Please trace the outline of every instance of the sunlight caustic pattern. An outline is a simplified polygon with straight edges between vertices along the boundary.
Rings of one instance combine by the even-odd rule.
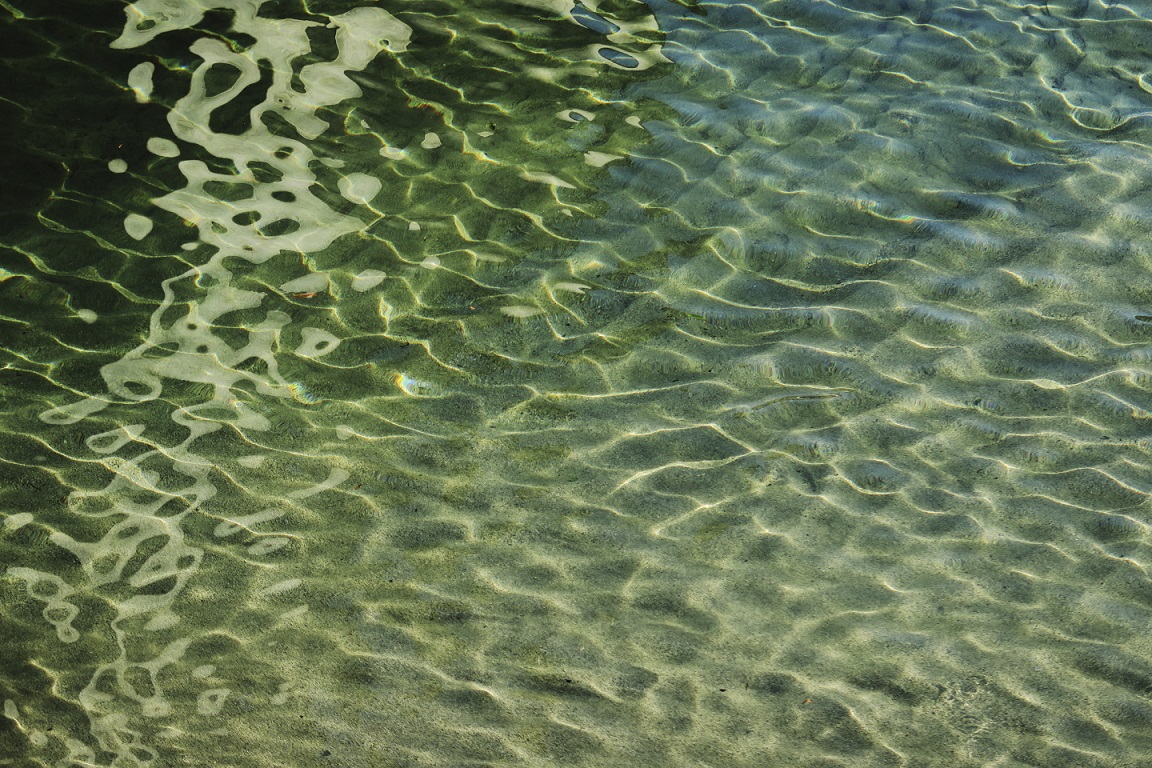
[[[331,18],[340,54],[335,59],[294,69],[294,62],[311,50],[306,30],[317,22],[260,18],[261,0],[223,0],[202,4],[169,0],[144,0],[128,8],[128,22],[113,48],[135,48],[166,32],[193,27],[207,10],[230,10],[235,14],[234,30],[256,39],[250,50],[239,54],[217,39],[199,38],[190,50],[200,58],[189,93],[177,102],[168,119],[174,136],[230,164],[236,170],[214,171],[202,160],[184,160],[179,166],[188,184],[153,201],[157,206],[184,219],[199,235],[186,250],[214,249],[204,262],[164,282],[164,300],[153,316],[146,342],[102,370],[111,398],[92,397],[41,414],[42,421],[63,426],[91,416],[114,402],[144,402],[160,398],[165,379],[206,385],[213,395],[204,403],[176,408],[170,416],[188,435],[175,446],[151,442],[143,424],[127,425],[87,439],[86,446],[115,477],[105,488],[73,492],[68,503],[79,514],[121,518],[99,541],[83,542],[58,531],[51,540],[77,557],[90,586],[126,582],[132,594],[119,602],[111,626],[120,655],[102,664],[78,698],[90,717],[92,736],[116,767],[151,763],[157,756],[132,723],[136,717],[161,718],[172,710],[157,675],[181,656],[189,643],[177,632],[152,657],[142,656],[139,639],[129,630],[138,626],[148,634],[174,631],[180,620],[172,604],[200,565],[204,552],[188,540],[180,524],[218,493],[210,476],[214,462],[196,451],[196,441],[229,427],[243,434],[268,430],[268,419],[250,408],[241,395],[241,383],[262,395],[292,399],[300,388],[280,376],[274,351],[290,316],[274,309],[248,331],[247,344],[235,348],[213,330],[228,313],[259,307],[264,295],[234,286],[231,265],[237,260],[258,264],[285,252],[310,253],[361,227],[359,219],[336,212],[313,194],[315,156],[306,143],[330,127],[317,112],[362,93],[346,73],[363,69],[380,53],[404,51],[412,30],[380,8],[357,8]],[[79,609],[68,598],[77,588],[56,575],[31,568],[13,568],[9,574],[23,580],[64,643],[80,640],[72,623]],[[210,115],[259,79],[262,66],[273,73],[265,100],[251,111],[251,125],[238,135],[211,130]],[[332,351],[341,342],[325,330],[305,327],[297,354],[315,358]],[[366,205],[381,183],[363,174],[347,174],[340,188],[349,199]],[[272,509],[217,526],[218,538],[272,521],[284,513]],[[70,755],[60,765],[96,764],[97,752],[83,740],[64,736]],[[196,702],[201,715],[221,710],[229,690],[206,686]],[[231,67],[237,75],[229,88],[210,94],[206,75],[215,66]],[[273,134],[262,117],[271,111],[290,124],[303,140]],[[151,91],[151,69],[136,67],[129,81],[143,101]],[[124,226],[135,240],[148,236],[153,222],[131,213]],[[133,573],[124,570],[144,543],[158,539],[164,542]],[[148,142],[153,153],[175,157],[180,151],[172,140],[157,136]],[[288,540],[267,536],[248,549],[253,556],[270,553]],[[332,488],[347,478],[347,471],[336,469],[312,493]],[[204,290],[182,303],[175,287],[190,281]],[[246,190],[239,200],[214,196],[211,186]],[[240,464],[259,465],[261,455],[238,456]],[[259,373],[241,367],[254,359],[264,363]],[[257,165],[277,180],[257,179]],[[278,222],[282,234],[271,234],[269,225]]]
[[[0,522],[0,619],[14,619],[23,667],[3,682],[0,744],[33,745],[36,766],[215,765],[525,765],[1054,765],[1131,766],[1151,749],[1149,626],[1151,304],[1146,183],[1152,162],[1138,49],[1148,22],[1127,7],[1086,2],[1023,7],[987,2],[596,3],[416,0],[389,6],[412,34],[358,0],[136,6],[112,54],[122,104],[153,119],[133,136],[119,124],[38,218],[54,232],[2,255],[0,303],[24,328],[0,327],[0,393],[26,405],[0,449],[1,488],[19,511]]]
[[[88,720],[90,734],[37,726],[33,708],[6,698],[3,712],[57,768],[98,765],[119,768],[163,763],[161,740],[179,737],[189,715],[220,715],[233,691],[214,665],[189,660],[206,623],[183,604],[220,600],[219,587],[189,586],[211,555],[209,540],[246,540],[241,561],[268,570],[263,559],[293,544],[293,534],[268,529],[296,503],[346,484],[351,473],[338,465],[325,466],[284,495],[282,504],[220,514],[222,493],[240,487],[243,473],[279,465],[264,437],[277,430],[267,403],[308,406],[318,401],[306,384],[282,373],[284,351],[309,361],[328,356],[346,340],[267,304],[270,292],[306,299],[329,292],[338,278],[358,295],[379,287],[387,274],[373,267],[340,278],[308,261],[348,235],[363,235],[380,214],[385,174],[368,165],[354,171],[315,143],[326,132],[360,136],[375,130],[345,105],[365,94],[351,73],[363,72],[378,58],[407,52],[414,30],[380,7],[364,6],[309,20],[261,16],[266,0],[142,0],[127,7],[127,21],[113,49],[145,49],[163,35],[200,33],[210,15],[230,17],[230,35],[203,34],[191,41],[188,91],[170,106],[166,119],[172,135],[148,137],[146,147],[153,156],[177,164],[183,183],[150,201],[160,212],[126,212],[122,229],[133,242],[179,241],[165,221],[182,220],[191,237],[180,245],[187,270],[165,279],[143,343],[100,369],[106,390],[38,414],[49,429],[96,423],[113,427],[83,438],[84,461],[111,476],[110,481],[70,491],[66,505],[76,518],[100,523],[86,531],[53,531],[49,541],[76,560],[80,568],[55,574],[45,567],[8,567],[6,575],[23,586],[63,645],[86,646],[93,625],[107,636],[106,652],[74,699]],[[610,21],[596,14],[596,1],[579,6],[565,0],[526,0],[519,4],[600,34],[602,41],[573,52],[604,69],[640,71],[665,62],[652,15]],[[136,103],[165,103],[156,91],[157,64],[150,60],[134,66],[125,81]],[[544,164],[517,173],[527,187],[576,188]],[[278,576],[252,593],[265,598],[293,593],[303,580]],[[250,101],[253,91],[262,95],[238,127],[217,125],[218,114]],[[549,123],[592,121],[597,115],[583,108],[560,111],[549,102]],[[405,373],[396,373],[396,387],[409,396],[439,391]],[[571,152],[577,167],[599,168],[620,155]],[[107,622],[84,614],[86,593],[110,606]],[[382,141],[377,160],[382,166],[405,159],[405,151]],[[142,173],[122,156],[104,163],[112,174]],[[252,268],[267,263],[264,278],[270,291],[253,290]],[[28,513],[5,520],[8,530],[25,526],[35,518]],[[544,67],[524,72],[543,83],[558,77]],[[441,147],[440,136],[428,132],[419,145],[427,151]],[[283,682],[270,703],[287,701],[292,682]],[[279,615],[281,619],[302,616],[309,608],[304,602]],[[504,304],[504,318],[519,318],[527,307]],[[205,531],[192,531],[194,519],[219,521]],[[358,435],[351,427],[336,424],[340,441]],[[326,181],[344,200],[332,200],[320,191]],[[441,265],[435,254],[417,265],[430,270]],[[554,288],[581,292],[586,286],[560,282]],[[596,69],[580,66],[580,77],[596,77]],[[95,311],[82,310],[85,323],[97,322]],[[325,34],[335,46],[316,50]]]

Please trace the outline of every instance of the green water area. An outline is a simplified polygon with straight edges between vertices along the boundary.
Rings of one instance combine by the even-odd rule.
[[[1152,1],[893,0],[0,0],[0,768],[493,768],[507,766],[827,768],[1139,768],[1152,763]]]

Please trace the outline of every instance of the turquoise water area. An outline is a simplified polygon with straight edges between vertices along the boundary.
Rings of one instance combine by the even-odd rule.
[[[0,766],[71,768],[511,766],[1134,767],[1152,763],[1152,519],[1152,188],[1152,6],[1142,2],[771,0],[744,3],[650,0],[381,0],[0,0],[0,732]]]

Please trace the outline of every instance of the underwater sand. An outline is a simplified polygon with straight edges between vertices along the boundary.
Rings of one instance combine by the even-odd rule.
[[[127,8],[94,0],[0,1],[0,179],[0,766],[69,768],[510,766],[1119,767],[1152,763],[1152,600],[1149,489],[1152,485],[1152,91],[1146,71],[1152,12],[1145,4],[763,0],[747,4],[621,0],[416,1],[144,0]]]

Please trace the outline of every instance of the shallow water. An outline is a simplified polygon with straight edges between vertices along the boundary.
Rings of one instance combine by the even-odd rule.
[[[1149,4],[956,2],[474,2],[143,0],[135,6],[4,0],[0,159],[0,631],[0,766],[185,766],[1143,766],[1152,752],[1150,484],[1152,105],[1143,50],[1152,33]]]

